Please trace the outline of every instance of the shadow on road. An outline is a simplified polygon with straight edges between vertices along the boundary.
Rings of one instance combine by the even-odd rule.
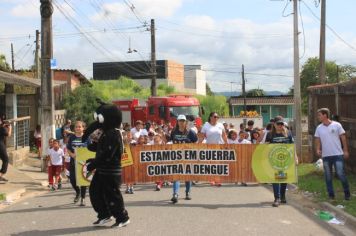
[[[94,227],[88,226],[90,227],[84,227],[68,228],[64,228],[48,230],[38,230],[26,231],[15,234],[10,234],[13,236],[39,236],[58,235],[68,235],[80,233],[97,231],[106,230],[109,228],[107,227]]]
[[[222,208],[259,208],[272,207],[270,202],[251,203],[237,204],[191,204],[183,203],[182,201],[176,204],[171,203],[168,199],[163,201],[141,201],[129,202],[125,203],[126,206],[133,207],[152,207],[150,206],[159,207],[165,207],[192,208],[198,208],[213,209],[211,210]]]

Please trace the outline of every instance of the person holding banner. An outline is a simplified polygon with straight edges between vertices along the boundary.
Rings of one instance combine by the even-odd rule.
[[[76,203],[80,200],[78,199],[81,198],[80,206],[85,206],[85,199],[87,188],[86,186],[82,186],[78,187],[76,182],[75,165],[75,156],[76,158],[75,148],[80,147],[86,147],[87,143],[82,141],[82,137],[84,133],[84,129],[85,125],[84,122],[80,121],[76,121],[75,126],[75,132],[69,136],[67,147],[68,153],[70,157],[70,163],[69,172],[70,172],[69,176],[70,182],[72,186],[76,193],[76,195],[74,199],[74,203]]]
[[[268,133],[266,139],[266,143],[279,143],[279,144],[283,143],[287,144],[294,143],[294,140],[290,131],[285,127],[285,123],[282,117],[278,116],[274,118],[275,122],[272,128],[271,132]],[[281,204],[279,203],[285,204],[287,203],[286,198],[286,193],[287,183],[272,183],[274,195],[274,201],[272,205],[273,207],[277,207]]]
[[[191,129],[188,129],[188,126],[186,116],[181,114],[177,118],[177,122],[176,126],[171,133],[171,139],[173,143],[173,144],[186,143],[196,143],[198,140],[197,134]],[[173,196],[171,200],[173,204],[177,203],[178,201],[179,189],[180,185],[180,181],[174,181],[173,186]],[[186,191],[185,189],[186,195],[185,199],[187,200],[191,200],[191,188],[192,182],[190,181],[186,181],[185,183]]]
[[[206,122],[203,126],[201,130],[201,133],[203,133],[206,141],[206,144],[223,144],[228,143],[227,136],[224,126],[220,123],[218,122],[219,116],[216,112],[211,112],[209,115],[208,122]],[[214,181],[210,183],[212,184],[210,185],[215,185],[219,187],[221,186],[221,183],[215,183]]]

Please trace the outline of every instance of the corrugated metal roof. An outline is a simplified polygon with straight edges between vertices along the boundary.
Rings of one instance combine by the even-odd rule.
[[[41,81],[38,79],[31,78],[10,73],[2,71],[0,71],[0,82],[16,85],[34,87],[40,87],[41,85]],[[64,81],[53,81],[53,87],[62,85],[67,83]]]
[[[249,105],[290,105],[294,104],[294,100],[293,96],[264,96],[262,97],[247,97],[246,100],[246,104]],[[244,98],[242,97],[231,97],[229,100],[229,104],[232,105],[243,105],[244,103]]]
[[[334,87],[339,85],[344,86],[350,84],[355,84],[356,82],[356,78],[351,78],[353,79],[345,81],[338,83],[326,84],[322,84],[310,86],[306,89],[310,90],[324,88]]]

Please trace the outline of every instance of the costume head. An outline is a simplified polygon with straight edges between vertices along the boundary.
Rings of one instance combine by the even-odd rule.
[[[93,132],[98,129],[107,130],[118,128],[119,128],[122,122],[122,114],[121,110],[119,110],[117,106],[112,104],[106,104],[102,102],[100,102],[101,105],[97,108],[94,114],[94,119],[95,121],[88,126],[83,136],[83,140],[86,140],[89,136]]]

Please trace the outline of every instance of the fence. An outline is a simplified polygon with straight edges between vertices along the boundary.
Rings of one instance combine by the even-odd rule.
[[[7,147],[12,147],[16,150],[24,147],[29,146],[29,142],[30,138],[29,134],[30,128],[30,116],[24,116],[26,117],[15,118],[17,119],[12,119],[6,120],[11,123],[12,127],[12,135],[7,140]]]

